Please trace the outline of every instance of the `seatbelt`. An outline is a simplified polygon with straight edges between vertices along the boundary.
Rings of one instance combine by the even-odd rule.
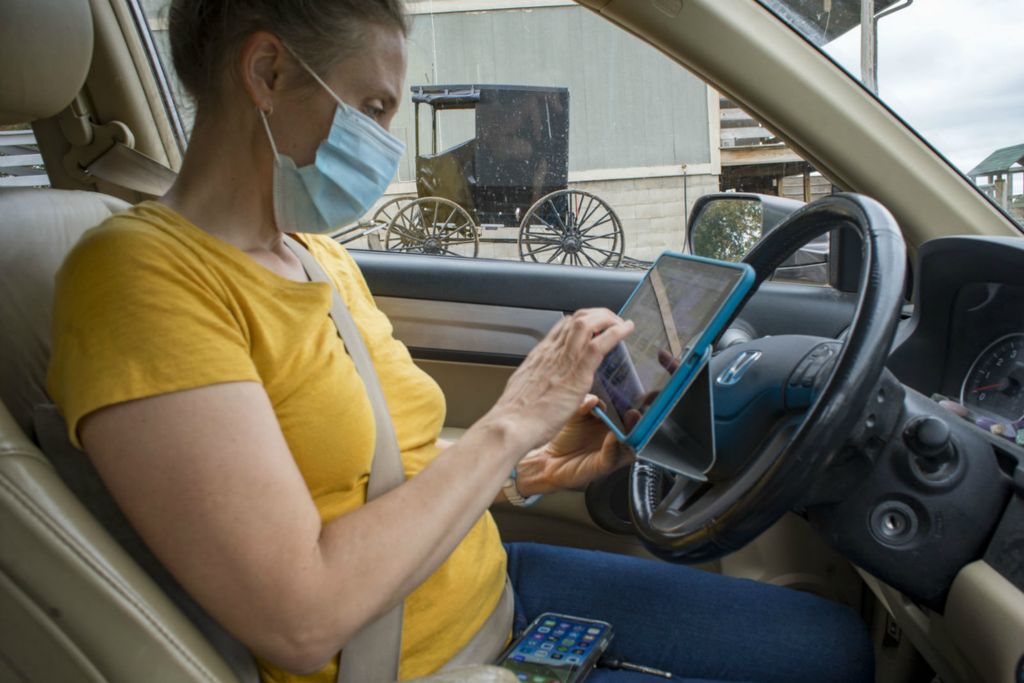
[[[307,249],[292,237],[285,235],[284,242],[298,258],[311,281],[327,283],[331,287],[332,297],[330,315],[365,387],[372,408],[376,426],[375,448],[367,488],[367,500],[371,500],[404,483],[404,475],[399,446],[377,373],[363,338],[336,288]],[[361,683],[365,681],[398,681],[403,615],[403,603],[399,602],[395,607],[359,631],[347,644],[340,658],[337,681],[348,683]]]
[[[373,410],[377,431],[374,454],[367,489],[367,500],[374,499],[404,482],[400,450],[378,377],[364,340],[334,284],[305,247],[289,235],[284,235],[284,242],[297,257],[311,281],[328,283],[331,287],[332,299],[330,315],[347,350],[365,386]],[[346,683],[362,683],[366,681],[397,681],[401,649],[402,617],[402,602],[395,608],[364,628],[349,641],[341,657],[337,680]],[[514,618],[514,593],[508,577],[497,604],[485,622],[471,640],[447,662],[443,669],[464,665],[494,662],[506,646]]]
[[[116,141],[113,146],[91,163],[85,170],[87,174],[118,186],[153,197],[163,196],[170,188],[177,176],[173,170],[137,150]]]

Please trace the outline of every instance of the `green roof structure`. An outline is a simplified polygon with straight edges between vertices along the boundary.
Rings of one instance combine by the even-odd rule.
[[[996,150],[966,174],[973,178],[983,175],[1006,173],[1014,164],[1024,164],[1024,143]]]

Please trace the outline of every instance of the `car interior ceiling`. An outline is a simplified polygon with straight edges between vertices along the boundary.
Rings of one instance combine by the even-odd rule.
[[[146,195],[91,177],[61,162],[65,157],[93,162],[97,151],[117,140],[174,169],[182,156],[158,98],[146,96],[159,88],[137,33],[126,29],[134,20],[124,3],[105,0],[7,0],[10,22],[0,45],[0,124],[32,122],[54,189],[0,190],[0,321],[0,534],[4,539],[0,553],[0,679],[15,680],[26,671],[45,671],[51,680],[254,680],[251,663],[226,634],[214,632],[170,597],[70,491],[37,444],[40,417],[34,406],[47,403],[44,382],[48,353],[53,277],[65,254],[84,231]],[[681,3],[580,0],[626,30],[639,33],[697,73],[710,77],[725,92],[745,92],[749,106],[782,131],[788,142],[812,159],[846,157],[845,166],[831,165],[834,177],[882,200],[900,219],[912,251],[931,238],[970,224],[984,234],[1009,234],[1012,229],[932,163],[917,162],[931,152],[918,140],[908,138],[890,113],[850,96],[827,69],[812,67],[799,80],[815,82],[820,96],[807,111],[782,114],[791,92],[764,86],[774,73],[792,73],[808,63],[800,42],[783,38],[777,53],[729,64],[719,48],[730,22],[721,7],[735,3],[694,2],[691,11],[703,18],[688,28],[667,10]],[[921,671],[920,657],[943,663],[948,680],[995,679],[991,671],[1005,671],[1007,653],[1016,652],[1024,617],[1018,592],[984,563],[968,565],[969,580],[953,593],[944,613],[917,609],[905,594],[848,563],[822,543],[803,521],[788,515],[748,548],[704,566],[731,575],[782,581],[793,566],[788,555],[806,553],[807,574],[786,577],[790,585],[862,606],[876,634],[895,640],[882,667],[896,680],[910,680],[899,672]],[[577,544],[648,556],[633,536],[616,538],[594,525],[582,492],[546,502],[532,511],[497,515],[507,537]],[[489,273],[471,264],[461,270],[455,265],[427,282],[424,262],[413,259],[397,273],[385,255],[361,254],[358,259],[383,307],[414,336],[416,329],[403,321],[403,303],[414,286],[427,299],[458,289],[466,293],[462,305],[495,305],[491,289],[466,287],[457,277],[484,278]],[[460,358],[417,358],[452,392],[449,436],[472,423],[483,394],[501,387],[511,366],[479,365],[480,357]],[[837,336],[850,320],[854,298],[837,302],[832,292],[809,293],[803,303],[769,284],[749,314],[755,328],[765,329],[781,307],[792,310],[798,325],[834,327]],[[591,296],[604,306],[631,286],[633,278],[595,275]],[[901,191],[894,192],[889,179],[873,172],[883,162],[894,168],[925,168],[922,174],[903,174]],[[758,14],[764,9],[750,2],[748,31],[780,30]],[[827,136],[813,123],[825,115],[835,121]],[[464,673],[458,680],[492,680],[484,670]],[[877,131],[870,144],[859,144],[865,125]],[[503,265],[513,278],[527,278],[516,264]],[[550,290],[549,283],[525,280],[529,286]],[[899,643],[901,627],[915,638]],[[967,643],[973,648],[969,658],[960,655]],[[570,311],[572,301],[551,306]]]

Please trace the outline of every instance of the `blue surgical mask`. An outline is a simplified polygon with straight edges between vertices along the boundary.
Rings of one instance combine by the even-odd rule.
[[[297,60],[338,103],[327,139],[319,145],[314,164],[299,168],[291,158],[278,152],[264,112],[260,112],[275,158],[273,185],[273,206],[278,229],[284,232],[328,232],[356,221],[369,210],[383,194],[395,175],[404,149],[404,143],[389,133],[367,116],[342,101],[303,60]]]

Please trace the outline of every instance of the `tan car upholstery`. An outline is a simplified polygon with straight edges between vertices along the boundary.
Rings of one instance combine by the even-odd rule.
[[[66,253],[84,231],[125,206],[122,201],[92,193],[34,189],[0,191],[0,402],[0,580],[0,680],[62,680],[233,681],[237,679],[216,651],[72,494],[31,439],[33,406],[45,402],[45,372],[48,359],[53,277]],[[5,0],[0,6],[0,123],[30,122],[57,114],[78,95],[89,68],[93,49],[91,10],[88,0]]]
[[[92,58],[94,37],[89,3],[60,0],[5,1],[0,6],[0,125],[31,122],[55,115],[65,108],[78,93],[86,77]]]
[[[53,295],[53,277],[65,255],[83,232],[115,212],[123,210],[128,205],[117,199],[96,193],[25,188],[0,191],[0,318],[0,398],[24,432],[31,435],[32,407],[46,401],[44,382],[50,347],[51,304]]]

